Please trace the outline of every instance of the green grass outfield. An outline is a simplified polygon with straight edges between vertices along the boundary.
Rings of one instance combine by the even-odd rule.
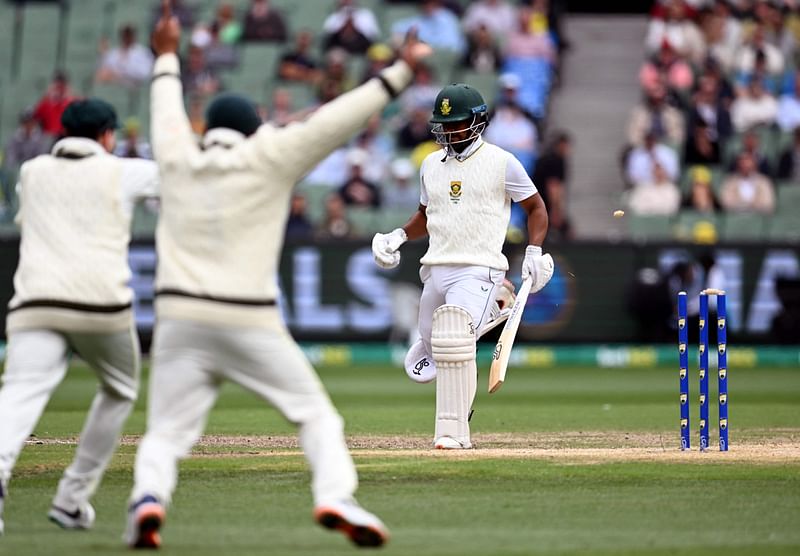
[[[675,554],[717,555],[800,554],[800,369],[730,369],[730,453],[681,453],[678,448],[677,370],[667,368],[640,369],[557,368],[550,370],[512,369],[502,390],[491,396],[485,393],[486,369],[481,375],[472,432],[477,450],[459,453],[429,450],[433,425],[434,387],[411,384],[399,369],[362,366],[319,370],[345,419],[361,481],[358,500],[384,518],[394,535],[384,555]],[[207,437],[183,465],[180,482],[163,534],[166,555],[341,555],[357,551],[344,539],[312,524],[308,469],[290,436],[294,430],[260,400],[234,387],[226,387],[210,419]],[[125,440],[94,500],[99,519],[91,532],[60,531],[44,518],[60,473],[69,460],[95,386],[87,370],[76,367],[54,397],[36,432],[38,441],[26,445],[12,481],[6,512],[6,537],[0,537],[0,556],[128,554],[120,539],[124,523],[124,505],[130,487],[136,436],[144,429],[143,399],[129,422]],[[693,443],[697,442],[697,403],[692,410]],[[697,378],[693,372],[692,400],[696,402]]]

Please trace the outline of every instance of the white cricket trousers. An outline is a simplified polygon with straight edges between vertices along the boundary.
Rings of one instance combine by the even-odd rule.
[[[423,265],[420,270],[420,276],[423,286],[420,302],[418,323],[420,335],[428,355],[432,357],[431,344],[431,332],[433,314],[436,309],[444,304],[458,305],[468,311],[472,317],[475,330],[478,331],[489,318],[492,306],[505,275],[505,271],[478,266],[439,265]]]
[[[334,407],[317,375],[282,323],[276,322],[271,328],[241,328],[170,319],[160,319],[155,331],[149,392],[147,430],[137,454],[131,500],[135,501],[146,495],[152,495],[165,504],[169,503],[177,481],[177,467],[179,460],[187,456],[202,433],[209,413],[225,380],[229,380],[255,393],[274,406],[291,422],[298,426],[301,446],[311,467],[313,496],[316,505],[351,497],[357,488],[357,475],[344,439],[343,420]]]
[[[71,349],[79,354],[97,375],[100,383],[82,430],[74,461],[64,472],[53,504],[71,512],[91,498],[116,447],[123,426],[134,404],[138,389],[140,362],[140,347],[132,325],[129,330],[115,333],[71,333],[40,329],[14,332],[9,337],[5,370],[0,391],[0,478],[8,480],[25,441],[33,431],[53,392],[66,375]]]

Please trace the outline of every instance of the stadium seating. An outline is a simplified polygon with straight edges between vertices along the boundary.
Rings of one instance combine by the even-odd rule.
[[[765,235],[767,218],[759,214],[745,213],[729,213],[724,216],[723,233],[722,238],[729,241],[757,241],[762,239]]]
[[[673,221],[672,217],[666,216],[642,216],[632,215],[629,219],[629,231],[632,239],[636,241],[660,240],[672,238],[673,230]]]

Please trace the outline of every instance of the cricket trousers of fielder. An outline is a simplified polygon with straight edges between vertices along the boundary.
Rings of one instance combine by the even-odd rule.
[[[100,381],[100,386],[94,398],[82,431],[74,460],[66,470],[59,484],[53,504],[67,511],[73,511],[88,501],[94,493],[117,445],[122,428],[134,404],[138,389],[140,363],[138,339],[132,324],[128,330],[112,333],[77,333],[40,329],[20,330],[10,334],[2,389],[0,389],[0,479],[8,480],[25,441],[33,431],[53,392],[66,375],[71,351],[76,351],[95,373]]]
[[[421,338],[427,352],[432,358],[437,367],[435,440],[445,437],[451,437],[464,447],[471,447],[468,419],[477,388],[477,368],[474,355],[457,364],[441,362],[432,341],[432,335],[443,333],[451,336],[455,331],[449,328],[453,326],[473,333],[462,335],[465,351],[471,342],[473,350],[478,331],[489,318],[494,301],[505,276],[505,271],[486,267],[459,265],[422,265],[419,275],[424,285],[420,300],[419,327]],[[446,331],[433,331],[434,314],[441,305],[454,305],[464,310],[462,319],[471,319],[471,326],[465,322],[459,323],[450,319],[438,319],[437,322],[450,322]]]
[[[160,319],[155,331],[148,403],[147,431],[140,445],[136,459],[132,501],[147,495],[155,496],[161,503],[168,504],[176,485],[179,460],[186,457],[203,432],[209,414],[225,381],[231,381],[256,394],[274,406],[291,422],[298,426],[300,443],[311,468],[313,497],[316,505],[346,499],[352,496],[357,486],[357,474],[344,440],[343,421],[334,407],[314,370],[276,315],[275,324],[268,328],[242,328],[186,320]]]

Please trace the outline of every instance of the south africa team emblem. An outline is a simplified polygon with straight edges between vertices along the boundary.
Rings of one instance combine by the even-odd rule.
[[[462,186],[460,181],[450,181],[450,198],[452,202],[456,203],[460,201],[462,190]]]
[[[443,116],[448,116],[450,113],[452,109],[449,98],[443,98],[440,106],[440,110]]]

